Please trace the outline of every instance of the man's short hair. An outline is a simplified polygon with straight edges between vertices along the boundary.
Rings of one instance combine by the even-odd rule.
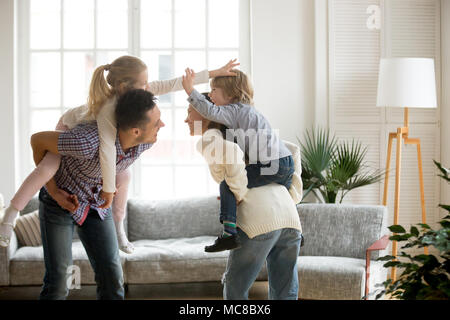
[[[155,107],[156,97],[150,92],[140,89],[133,89],[122,95],[118,100],[115,112],[118,129],[126,130],[132,128],[143,128],[150,120],[147,116],[147,112]]]

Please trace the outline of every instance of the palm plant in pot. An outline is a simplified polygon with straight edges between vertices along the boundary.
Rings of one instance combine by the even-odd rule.
[[[335,203],[340,193],[340,198],[339,203],[341,203],[346,195],[352,190],[378,182],[383,178],[384,173],[379,170],[370,170],[364,163],[364,159],[368,150],[358,141],[353,140],[350,142],[339,142],[335,136],[331,136],[329,130],[321,129],[306,130],[304,142],[298,139],[301,149],[302,175],[303,186],[305,190],[303,200],[311,191],[320,202],[331,203]]]

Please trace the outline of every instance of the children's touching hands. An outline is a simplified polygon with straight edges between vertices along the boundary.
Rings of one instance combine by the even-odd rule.
[[[182,76],[182,83],[183,87],[188,95],[190,95],[194,89],[194,84],[195,74],[193,70],[189,68],[186,68],[185,71],[185,75]]]

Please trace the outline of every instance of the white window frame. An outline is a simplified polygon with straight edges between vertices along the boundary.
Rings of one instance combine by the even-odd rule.
[[[39,110],[60,110],[62,115],[64,111],[64,80],[63,76],[64,68],[64,52],[89,52],[93,54],[96,67],[98,59],[97,53],[103,51],[124,50],[116,48],[101,49],[97,48],[97,0],[94,0],[94,44],[93,49],[64,49],[62,44],[64,40],[64,20],[63,9],[64,1],[61,0],[61,19],[60,23],[61,33],[61,47],[57,49],[30,49],[30,0],[22,0],[17,2],[18,8],[18,71],[18,78],[21,85],[18,89],[19,117],[20,134],[19,139],[21,147],[19,151],[20,157],[20,181],[23,181],[33,168],[30,168],[30,159],[32,159],[32,151],[29,145],[31,126],[30,115],[33,109],[30,105],[30,61],[32,52],[59,52],[61,56],[61,81],[60,106],[55,108],[39,108]],[[174,66],[174,53],[178,51],[204,51],[208,70],[219,66],[209,66],[208,55],[209,51],[234,51],[239,50],[239,61],[244,72],[251,74],[251,62],[250,49],[251,45],[250,28],[251,21],[250,16],[250,0],[239,0],[239,48],[208,48],[208,4],[210,0],[205,0],[205,19],[206,25],[205,48],[174,48],[175,18],[174,10],[172,10],[172,49],[160,48],[145,49],[145,51],[170,51],[172,55],[172,66]],[[141,0],[128,0],[128,53],[137,56],[141,56],[140,32],[141,28],[140,19],[141,15],[140,10]],[[144,197],[149,195],[141,191],[142,164],[139,158],[132,167],[133,182],[130,186],[129,197]],[[144,165],[148,167],[171,166],[174,173],[178,165],[172,157],[171,163],[156,165]],[[172,112],[172,119],[175,119],[175,111],[184,107],[173,105],[170,108]],[[172,188],[174,197],[176,179],[175,174],[173,174]],[[192,164],[192,166],[199,167],[204,166],[205,170],[209,170],[205,164],[200,165]],[[171,129],[174,134],[175,123]],[[172,9],[176,1],[172,0]]]

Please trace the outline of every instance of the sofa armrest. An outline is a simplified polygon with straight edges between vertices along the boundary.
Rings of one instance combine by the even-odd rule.
[[[389,243],[389,235],[385,235],[380,239],[374,242],[366,251],[366,267],[365,288],[365,297],[366,301],[368,299],[369,287],[370,268],[370,264],[371,252],[374,251],[385,250]]]
[[[0,286],[9,286],[10,282],[10,277],[9,279],[10,271],[10,262],[11,258],[15,253],[18,248],[18,242],[17,237],[14,231],[13,232],[11,236],[10,244],[7,248],[1,247],[0,248]]]

